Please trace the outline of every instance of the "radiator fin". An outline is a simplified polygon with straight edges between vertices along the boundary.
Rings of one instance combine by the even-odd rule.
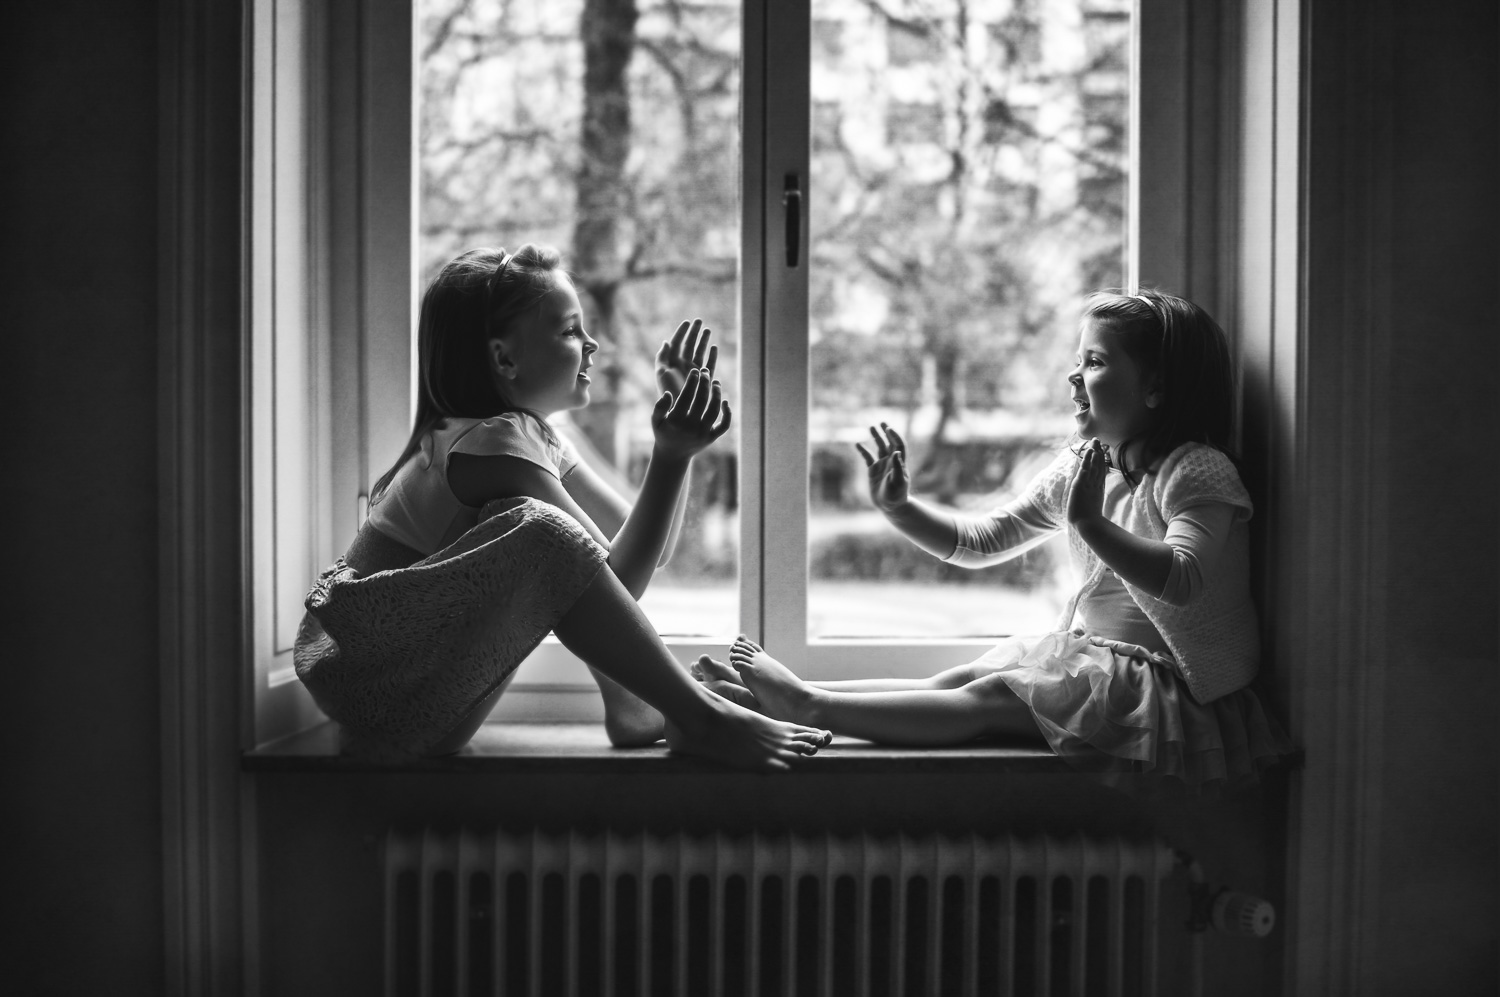
[[[830,835],[594,833],[426,828],[416,832],[391,831],[385,840],[387,997],[461,997],[513,995],[797,997],[915,995],[1047,995],[1129,997],[1156,992],[1160,884],[1173,868],[1172,852],[1159,841],[1083,836]]]

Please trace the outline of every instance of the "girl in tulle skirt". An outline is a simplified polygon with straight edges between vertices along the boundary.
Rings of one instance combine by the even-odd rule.
[[[769,715],[891,745],[945,745],[993,735],[1041,739],[1079,768],[1167,775],[1198,789],[1243,781],[1290,748],[1248,685],[1256,674],[1260,652],[1257,620],[1249,589],[1248,522],[1253,506],[1228,451],[1234,428],[1232,361],[1224,333],[1205,311],[1185,299],[1150,291],[1132,295],[1100,293],[1086,306],[1074,369],[1068,376],[1078,436],[1016,499],[983,517],[938,508],[911,496],[903,439],[887,426],[872,430],[876,453],[858,447],[868,466],[871,498],[895,528],[932,555],[969,568],[996,564],[1063,530],[1083,582],[1052,634],[1008,638],[974,661],[927,678],[805,682],[744,636],[732,646],[729,664],[700,658],[697,671],[706,681],[739,681]]]

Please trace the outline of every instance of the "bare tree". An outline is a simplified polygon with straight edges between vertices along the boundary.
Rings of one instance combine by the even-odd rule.
[[[601,384],[592,405],[574,417],[600,451],[616,460],[614,428],[619,412],[622,371],[618,347],[617,304],[626,269],[621,227],[629,202],[625,169],[631,148],[632,124],[628,73],[636,44],[635,28],[639,14],[634,0],[585,0],[578,26],[583,45],[583,102],[571,256],[578,288],[583,295],[595,338],[605,345]]]

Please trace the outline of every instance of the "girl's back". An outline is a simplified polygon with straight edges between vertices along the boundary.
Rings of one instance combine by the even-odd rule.
[[[517,457],[540,466],[560,479],[579,462],[573,447],[562,438],[552,439],[536,418],[521,412],[507,412],[487,419],[452,417],[443,420],[421,440],[419,450],[405,461],[371,505],[369,523],[385,536],[424,556],[437,552],[477,525],[480,507],[466,504],[452,490],[447,473],[452,454]]]

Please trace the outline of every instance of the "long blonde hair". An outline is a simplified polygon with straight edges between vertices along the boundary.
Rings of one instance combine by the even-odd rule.
[[[423,438],[448,417],[487,418],[506,412],[525,411],[505,396],[490,368],[488,344],[492,339],[504,336],[514,322],[538,306],[560,278],[567,279],[560,252],[550,246],[525,244],[512,254],[496,247],[470,250],[446,264],[425,291],[420,308],[418,331],[419,372],[416,410],[412,433],[399,458],[373,485],[372,501],[379,498],[401,467],[420,449]],[[536,416],[544,435],[557,442],[545,420]]]

